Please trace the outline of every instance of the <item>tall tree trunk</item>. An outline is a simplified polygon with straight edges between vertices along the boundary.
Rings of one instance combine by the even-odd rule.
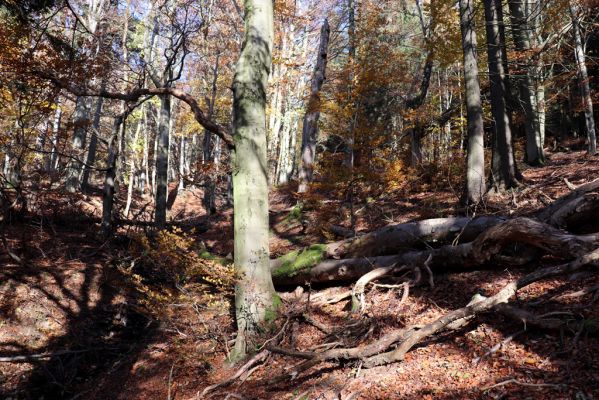
[[[57,106],[52,126],[52,130],[51,145],[50,154],[47,155],[45,167],[46,171],[51,171],[57,168],[58,156],[58,145],[60,126],[62,114],[62,109],[57,102]]]
[[[133,150],[130,155],[129,160],[130,171],[129,176],[128,189],[127,194],[126,205],[123,213],[126,219],[128,217],[131,206],[133,194],[134,182],[137,175],[136,162],[135,163],[136,154],[135,149],[143,124],[143,120],[140,120],[137,125],[137,127],[133,138],[132,145]]]
[[[587,135],[588,146],[587,150],[590,155],[596,154],[596,139],[595,124],[593,112],[593,106],[585,57],[580,28],[580,6],[576,0],[569,0],[569,7],[572,20],[572,28],[574,39],[574,49],[577,67],[581,95],[584,112]]]
[[[216,211],[216,181],[217,177],[216,172],[208,171],[204,179],[204,186],[203,205],[205,210],[208,215],[214,214]],[[205,129],[204,135],[203,150],[203,163],[207,164],[216,160],[217,151],[220,156],[220,149],[215,149],[220,144],[218,136],[213,147],[212,138],[212,133]],[[208,118],[213,119],[214,107],[216,101],[217,91],[217,85],[219,73],[219,64],[220,54],[217,53],[213,70],[213,75],[211,91],[211,95],[208,106]]]
[[[87,188],[89,181],[91,170],[95,162],[98,138],[99,131],[103,104],[104,98],[99,96],[96,101],[96,106],[93,119],[91,136],[84,168],[81,179],[81,184],[82,188]],[[102,88],[106,87],[105,86],[103,81]]]
[[[160,108],[159,123],[157,137],[157,151],[155,156],[156,174],[155,213],[155,224],[157,228],[162,229],[166,223],[168,184],[168,158],[171,112],[171,100],[169,95],[160,95]]]
[[[353,85],[355,68],[356,46],[355,8],[355,0],[347,0],[348,16],[348,51],[349,55],[348,59],[349,69],[349,80],[350,84],[348,86],[349,98],[353,100]],[[355,104],[351,104],[354,109],[354,114],[350,115],[349,130],[349,135],[347,140],[346,153],[344,163],[347,167],[353,170],[355,153],[355,127],[356,123],[355,108]]]
[[[186,138],[183,136],[180,137],[179,160],[179,168],[178,173],[179,177],[179,181],[178,185],[180,191],[185,187],[185,169],[186,149],[187,145],[186,144]]]
[[[237,65],[233,83],[234,103],[234,119],[233,123],[235,147],[233,160],[234,224],[234,263],[239,280],[236,286],[235,301],[238,333],[235,344],[234,359],[245,355],[248,349],[252,348],[253,338],[259,326],[274,316],[278,305],[269,267],[268,193],[266,129],[266,118],[265,109],[268,78],[272,60],[273,26],[273,0],[245,0],[245,36],[240,56]]]
[[[290,177],[291,172],[289,167],[292,163],[291,159],[293,150],[292,145],[291,128],[291,124],[295,121],[294,117],[297,112],[290,110],[285,113],[283,120],[283,124],[281,136],[280,150],[278,156],[276,172],[277,174],[275,182],[277,184],[284,184],[288,182]]]
[[[74,117],[74,130],[72,142],[73,157],[69,162],[67,167],[65,188],[68,192],[73,193],[77,191],[81,188],[80,179],[80,174],[83,164],[81,160],[85,146],[87,131],[89,123],[87,106],[88,100],[87,98],[79,96],[76,101]]]
[[[484,0],[487,42],[487,48],[491,97],[491,106],[494,123],[494,135],[492,169],[492,182],[496,189],[501,190],[513,187],[517,185],[515,164],[512,145],[512,136],[509,117],[506,103],[507,89],[505,65],[505,56],[502,45],[499,16],[501,4],[500,0]]]
[[[283,85],[282,81],[285,74],[284,61],[287,51],[287,39],[289,27],[286,23],[283,27],[281,48],[279,57],[282,61],[275,65],[273,73],[273,79],[275,82],[275,88],[271,97],[269,124],[268,123],[267,140],[268,150],[267,154],[268,160],[268,175],[270,184],[276,184],[276,169],[278,154],[281,150],[282,145],[280,136],[282,120],[284,117],[283,106],[284,102],[283,89]]]
[[[113,131],[109,142],[107,162],[107,170],[105,176],[103,190],[103,201],[102,216],[101,231],[102,235],[107,236],[111,234],[113,229],[112,219],[115,191],[115,181],[117,173],[118,143],[119,131],[124,132],[124,116],[120,115],[115,118],[113,126]]]
[[[311,83],[311,92],[306,109],[303,125],[302,138],[302,162],[299,175],[300,182],[298,192],[303,193],[307,191],[308,185],[313,180],[313,165],[315,160],[316,150],[316,144],[318,132],[318,122],[320,115],[320,91],[325,79],[330,31],[328,20],[326,18],[321,29],[319,51]]]
[[[464,64],[464,75],[468,133],[467,168],[466,176],[467,184],[466,202],[476,204],[480,202],[486,190],[484,167],[484,136],[483,115],[477,59],[477,40],[474,25],[474,16],[473,0],[459,0],[461,32]]]
[[[530,165],[536,166],[544,164],[545,160],[543,152],[543,145],[539,121],[537,90],[535,83],[535,68],[529,61],[529,56],[532,45],[532,29],[527,10],[531,9],[525,3],[531,0],[509,0],[508,3],[510,12],[513,36],[516,50],[520,52],[519,57],[523,60],[518,65],[518,71],[516,75],[520,97],[525,119],[524,123],[526,138],[526,162]]]
[[[150,174],[149,173],[149,136],[147,120],[147,114],[148,110],[145,106],[142,110],[143,119],[144,133],[143,151],[142,162],[142,170],[139,185],[139,192],[143,195],[146,189],[146,186],[148,186]]]

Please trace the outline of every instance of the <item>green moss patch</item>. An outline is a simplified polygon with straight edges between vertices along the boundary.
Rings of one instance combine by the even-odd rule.
[[[272,272],[273,277],[293,276],[302,270],[310,268],[322,261],[324,258],[324,254],[326,250],[326,246],[323,244],[315,244],[305,249],[291,252],[281,257],[282,264]]]

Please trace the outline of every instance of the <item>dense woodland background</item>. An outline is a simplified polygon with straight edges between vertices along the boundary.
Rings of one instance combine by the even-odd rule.
[[[0,5],[0,236],[0,397],[13,399],[86,398],[289,398],[381,399],[398,398],[564,398],[591,399],[599,397],[599,228],[599,184],[595,121],[599,116],[599,4],[594,0],[411,0],[407,1],[313,0],[1,0]]]

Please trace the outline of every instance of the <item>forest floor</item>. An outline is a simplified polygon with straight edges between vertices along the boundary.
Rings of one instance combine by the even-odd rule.
[[[230,376],[237,370],[224,362],[235,334],[231,291],[205,294],[205,287],[190,279],[175,285],[169,293],[155,288],[169,279],[147,266],[138,266],[133,255],[144,228],[122,227],[116,240],[106,242],[97,238],[98,225],[90,221],[102,207],[99,195],[68,195],[52,190],[40,191],[35,200],[40,213],[4,223],[5,244],[0,251],[0,399],[194,399],[203,389]],[[320,364],[287,383],[269,386],[263,382],[299,360],[273,354],[243,382],[239,381],[212,393],[206,398],[255,399],[599,399],[599,337],[585,332],[548,332],[531,329],[493,313],[482,314],[459,331],[433,336],[408,353],[403,362],[367,369],[358,362]],[[394,329],[432,321],[451,310],[464,306],[475,293],[492,294],[508,282],[531,270],[520,267],[496,269],[490,266],[482,270],[436,274],[434,288],[425,285],[412,288],[404,302],[400,289],[370,285],[366,294],[366,313],[359,315],[349,312],[349,300],[320,307],[305,305],[304,312],[320,323],[337,329],[327,335],[311,324],[285,318],[285,308],[274,336],[284,324],[291,324],[282,340],[290,347],[303,350],[328,342],[339,342],[346,346],[359,346]],[[551,153],[545,167],[525,169],[522,187],[502,197],[496,197],[480,207],[476,214],[528,215],[570,190],[565,180],[576,186],[597,178],[599,158],[587,158],[582,151]],[[271,193],[271,251],[276,257],[300,246],[336,239],[331,226],[349,227],[349,207],[344,201],[328,201],[299,213],[294,208],[297,201],[290,186]],[[356,230],[363,233],[391,223],[460,214],[459,194],[445,186],[424,183],[410,190],[378,196],[356,205]],[[585,293],[580,290],[599,287],[598,274],[583,273],[537,282],[518,292],[517,302],[524,302],[537,314],[566,311],[599,325],[598,291]],[[229,259],[233,249],[231,209],[226,209],[213,217],[204,215],[201,189],[180,191],[170,212],[196,244],[200,243],[213,255]],[[149,218],[148,199],[137,199],[133,214]],[[314,294],[320,291],[341,292],[348,286],[320,286],[309,289]],[[294,291],[293,286],[280,291]]]

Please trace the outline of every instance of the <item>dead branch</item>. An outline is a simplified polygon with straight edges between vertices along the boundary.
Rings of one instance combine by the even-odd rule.
[[[305,360],[286,372],[268,380],[268,384],[274,384],[284,381],[293,379],[301,373],[322,362],[333,360],[348,360],[359,359],[363,361],[363,366],[367,368],[403,360],[405,354],[417,344],[426,338],[446,328],[453,322],[493,309],[497,306],[508,302],[518,290],[539,280],[572,272],[588,265],[599,266],[599,248],[578,257],[569,263],[540,269],[506,285],[494,295],[489,297],[483,297],[462,308],[453,311],[426,325],[406,328],[388,334],[377,340],[362,347],[332,349],[321,353],[315,353],[299,352]],[[382,354],[387,349],[397,342],[401,344],[395,349]],[[271,351],[280,353],[284,351],[279,348],[269,347]],[[289,351],[286,355],[293,355]]]

